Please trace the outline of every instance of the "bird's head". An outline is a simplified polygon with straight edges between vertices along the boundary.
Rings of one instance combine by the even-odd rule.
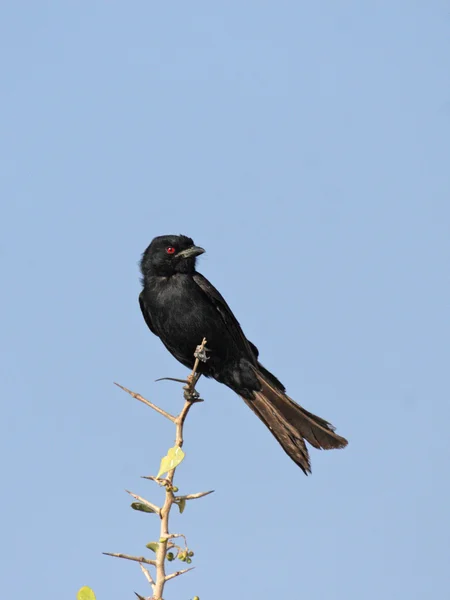
[[[195,271],[196,257],[205,252],[203,248],[196,246],[191,238],[183,235],[162,235],[154,238],[143,254],[140,264],[141,271],[144,279],[148,275],[166,276],[167,277],[179,273],[191,273]]]

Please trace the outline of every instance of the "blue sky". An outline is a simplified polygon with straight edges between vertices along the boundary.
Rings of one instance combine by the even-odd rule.
[[[125,487],[158,502],[158,490],[138,476],[155,472],[174,435],[168,423],[112,386],[116,380],[175,412],[182,403],[176,384],[153,382],[158,376],[185,376],[185,371],[147,329],[137,306],[139,256],[155,235],[184,232],[207,250],[198,267],[223,292],[266,365],[285,383],[292,398],[334,423],[351,444],[344,452],[312,453],[313,476],[305,478],[243,403],[226,388],[208,380],[198,386],[206,402],[193,410],[186,428],[186,456],[177,481],[182,491],[217,490],[173,518],[173,530],[186,532],[199,568],[168,586],[165,599],[293,598],[363,600],[443,597],[450,586],[449,380],[450,138],[450,9],[444,1],[204,2],[17,2],[0,8],[0,58],[2,75],[0,156],[2,309],[2,416],[0,434],[3,485],[0,563],[3,597],[73,598],[81,585],[92,585],[99,600],[133,597],[132,592],[150,593],[137,565],[104,557],[102,551],[141,553],[156,535],[157,519],[131,511]]]

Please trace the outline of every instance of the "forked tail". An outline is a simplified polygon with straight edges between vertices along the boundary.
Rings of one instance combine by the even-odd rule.
[[[346,439],[335,433],[334,428],[329,422],[305,410],[285,394],[283,387],[274,376],[263,367],[259,365],[259,369],[255,369],[255,374],[261,386],[261,391],[253,391],[253,398],[243,398],[246,403],[269,429],[285,451],[296,464],[307,474],[311,472],[309,454],[306,446],[305,440],[315,448],[320,449],[337,449],[345,447],[348,443]]]

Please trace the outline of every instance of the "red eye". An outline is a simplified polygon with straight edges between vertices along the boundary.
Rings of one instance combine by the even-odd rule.
[[[167,253],[172,255],[173,254],[177,251],[176,250],[174,247],[167,247],[166,250]]]

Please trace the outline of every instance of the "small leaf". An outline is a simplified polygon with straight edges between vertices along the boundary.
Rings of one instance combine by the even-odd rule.
[[[185,498],[181,498],[177,503],[180,513],[181,514],[184,512],[186,504],[186,500]]]
[[[77,596],[77,600],[96,600],[95,594],[94,593],[92,589],[87,586],[84,586],[78,591]]]
[[[147,544],[146,543],[146,547],[156,553],[158,549],[159,545],[157,542],[151,542]]]
[[[185,456],[183,451],[180,447],[176,446],[169,449],[166,456],[162,458],[159,471],[156,477],[159,478],[163,474],[168,472],[175,468],[181,463]]]
[[[156,512],[149,507],[141,503],[137,502],[133,502],[131,505],[131,508],[138,511],[149,513],[153,513]]]

